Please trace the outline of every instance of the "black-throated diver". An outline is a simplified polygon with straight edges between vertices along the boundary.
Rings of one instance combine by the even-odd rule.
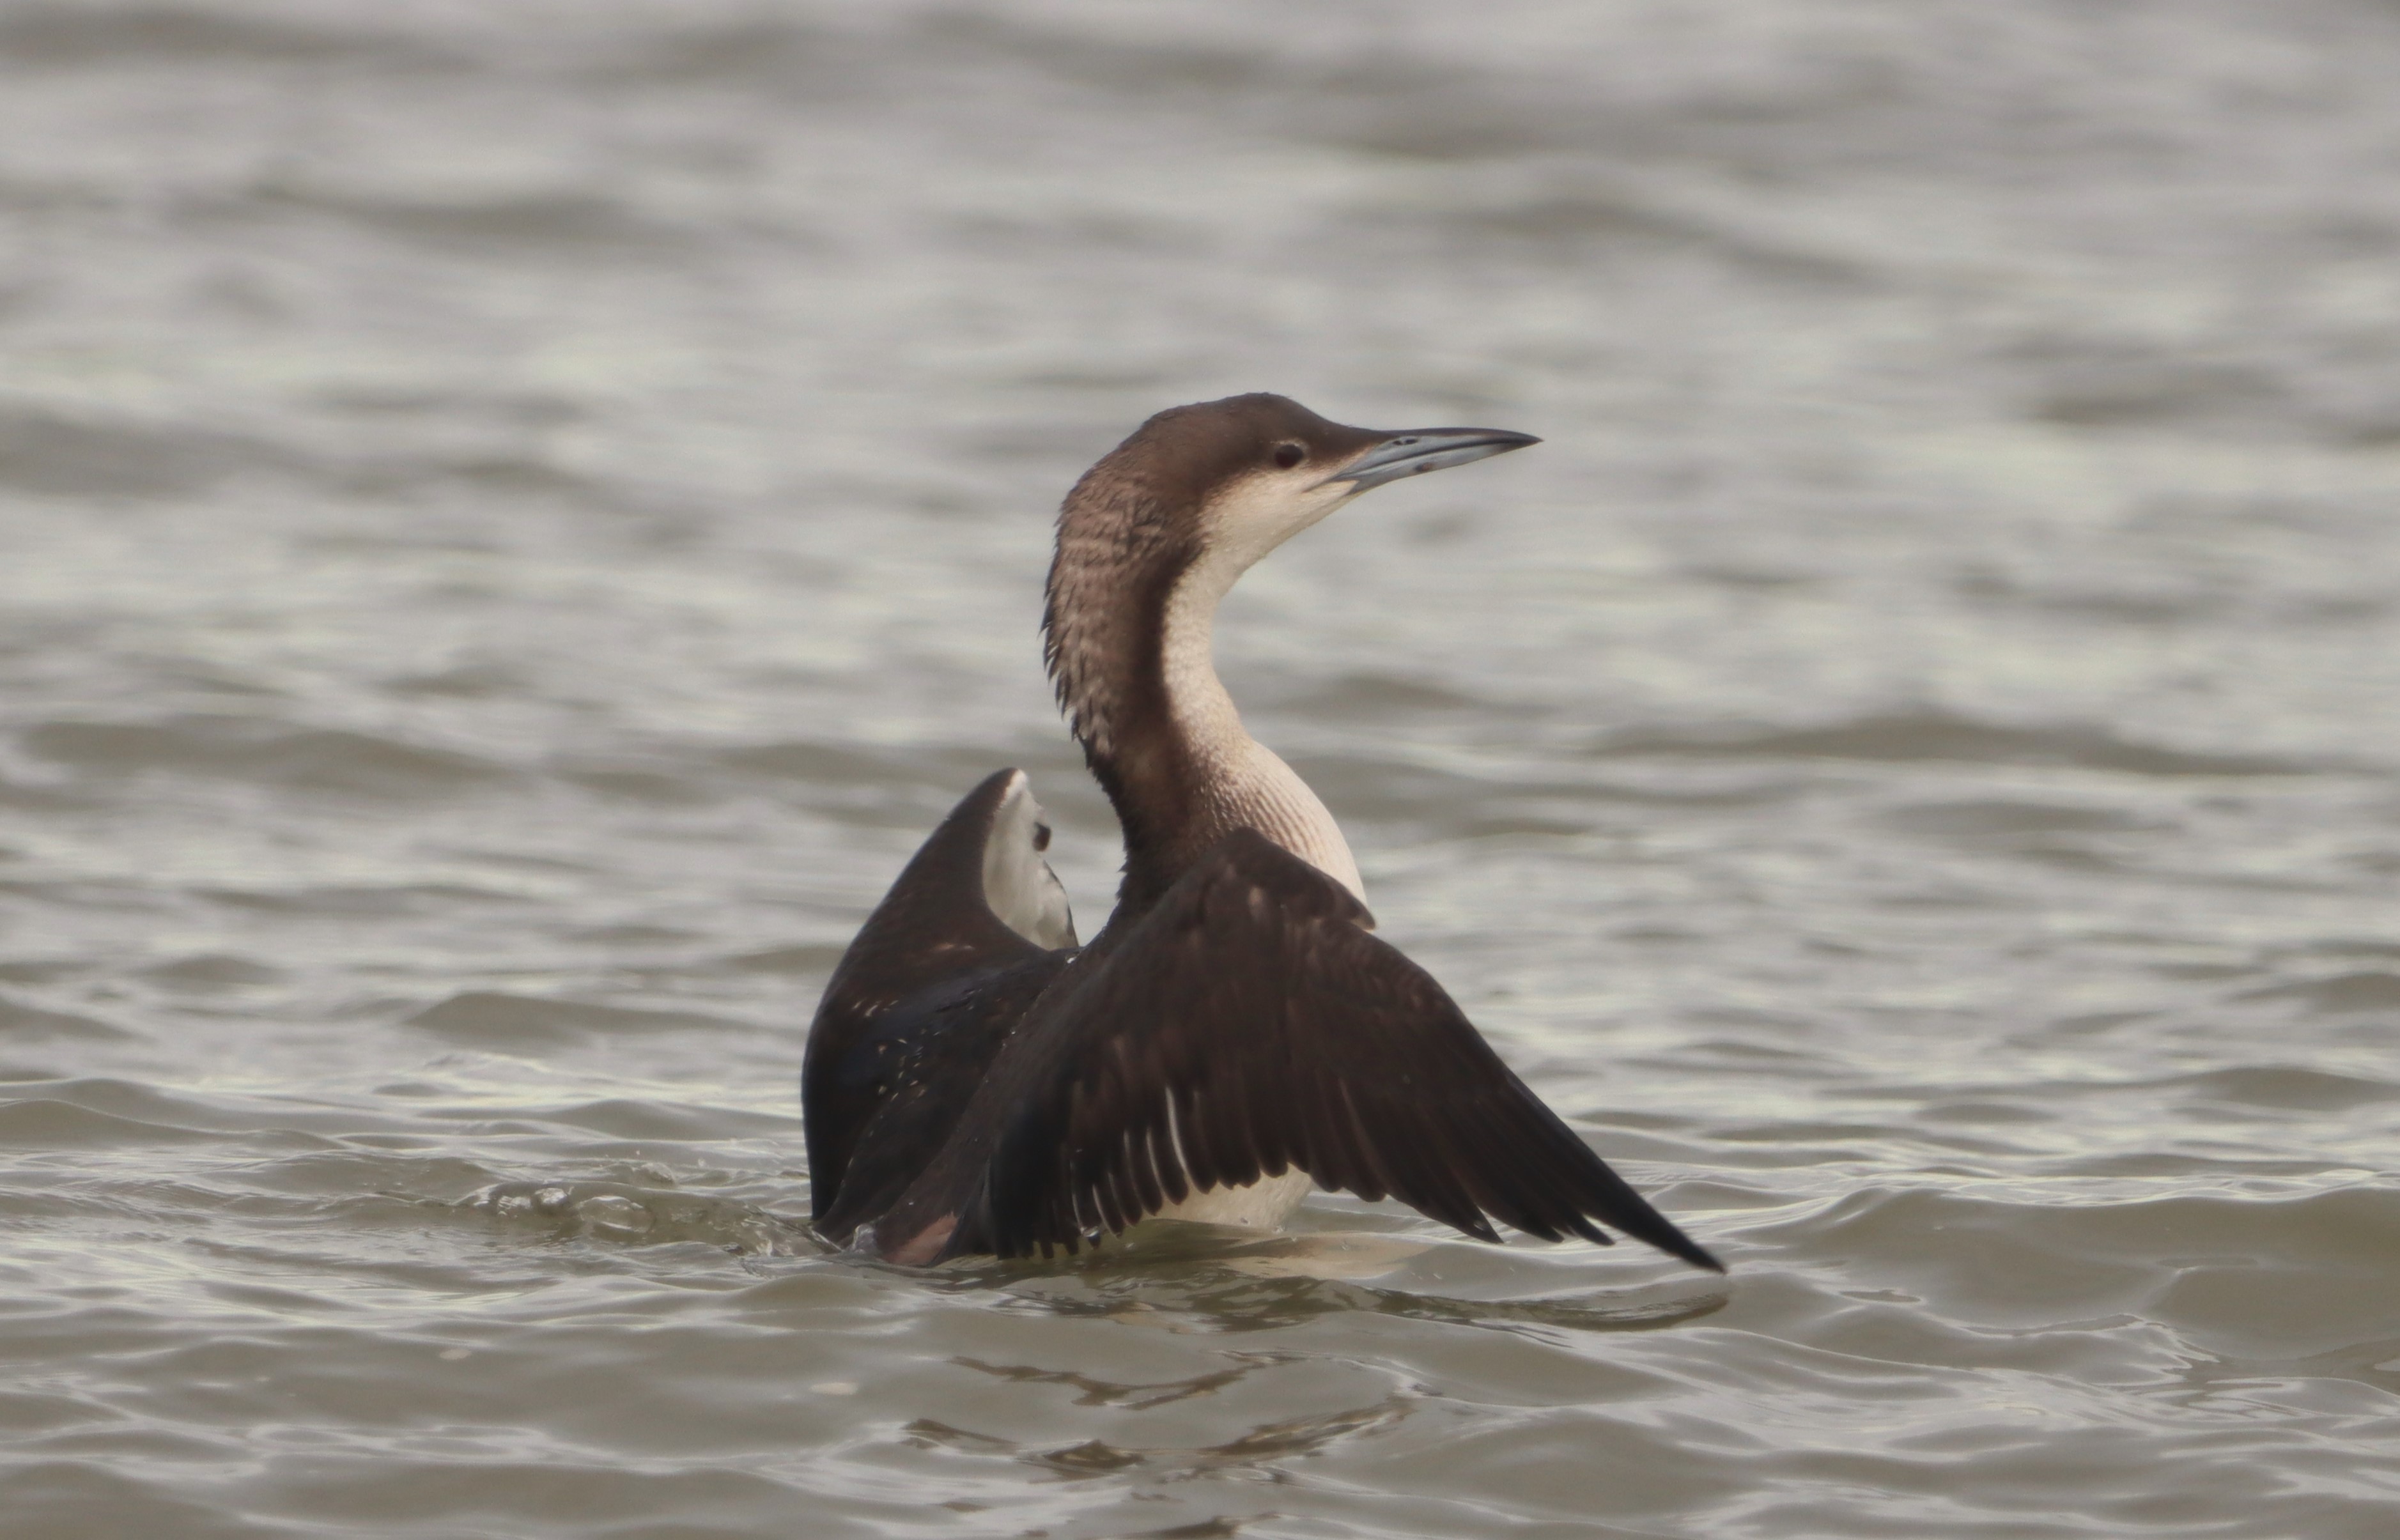
[[[1611,1242],[1599,1220],[1703,1268],[1722,1265],[1634,1192],[1503,1063],[1432,977],[1373,934],[1356,863],[1331,814],[1289,767],[1247,733],[1212,665],[1211,627],[1217,606],[1244,569],[1363,491],[1412,473],[1466,463],[1538,442],[1521,433],[1464,428],[1386,433],[1332,424],[1282,396],[1253,394],[1162,411],[1086,472],[1062,504],[1044,620],[1046,659],[1062,707],[1123,826],[1126,860],[1115,910],[1098,935],[1079,948],[1064,892],[1043,857],[1051,835],[1021,770],[999,770],[962,799],[912,858],[837,966],[811,1029],[802,1077],[814,1227],[828,1239],[914,1265],[966,1255],[1070,1252],[1152,1215],[1273,1227],[1316,1185],[1402,1201],[1476,1237],[1497,1241],[1493,1220],[1542,1237]]]

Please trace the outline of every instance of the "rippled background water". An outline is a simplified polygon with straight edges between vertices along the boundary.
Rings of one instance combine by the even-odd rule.
[[[1196,4],[8,2],[0,20],[0,1527],[12,1536],[2362,1536],[2400,1527],[2400,10],[2376,0],[1627,0]],[[1169,1233],[1106,1263],[907,1274],[818,1254],[809,1240],[794,1077],[814,993],[861,913],[949,799],[998,763],[1033,770],[1088,931],[1111,891],[1113,830],[1050,711],[1033,634],[1051,508],[1079,469],[1159,405],[1265,387],[1353,422],[1485,422],[1545,435],[1535,453],[1377,494],[1252,575],[1220,632],[1235,696],[1347,824],[1386,934],[1432,966],[1544,1094],[1735,1267],[1718,1282],[1632,1247],[1477,1247],[1393,1207],[1315,1199],[1291,1239],[1241,1245]]]

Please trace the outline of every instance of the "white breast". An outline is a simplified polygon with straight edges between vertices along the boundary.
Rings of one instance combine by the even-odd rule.
[[[1242,764],[1222,788],[1227,824],[1252,827],[1340,882],[1364,902],[1363,884],[1355,858],[1332,815],[1313,791],[1278,756],[1244,733],[1237,752]]]
[[[1363,901],[1363,885],[1354,856],[1329,809],[1285,762],[1248,733],[1213,666],[1213,620],[1216,607],[1231,582],[1227,563],[1204,557],[1180,582],[1166,607],[1161,659],[1169,709],[1194,759],[1204,805],[1220,828],[1251,827],[1338,880]]]

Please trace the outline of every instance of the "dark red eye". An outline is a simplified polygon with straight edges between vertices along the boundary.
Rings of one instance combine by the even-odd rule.
[[[1273,457],[1275,466],[1284,469],[1290,469],[1299,465],[1306,457],[1306,450],[1301,443],[1287,443],[1276,446]]]

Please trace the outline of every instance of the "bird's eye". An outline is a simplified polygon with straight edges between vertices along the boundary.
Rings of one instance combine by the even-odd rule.
[[[1275,447],[1273,457],[1274,462],[1278,468],[1289,470],[1297,466],[1306,457],[1306,451],[1303,445],[1296,443],[1285,443]]]
[[[1046,852],[1052,841],[1053,835],[1051,827],[1045,823],[1036,823],[1031,840],[1034,850],[1038,852]]]

